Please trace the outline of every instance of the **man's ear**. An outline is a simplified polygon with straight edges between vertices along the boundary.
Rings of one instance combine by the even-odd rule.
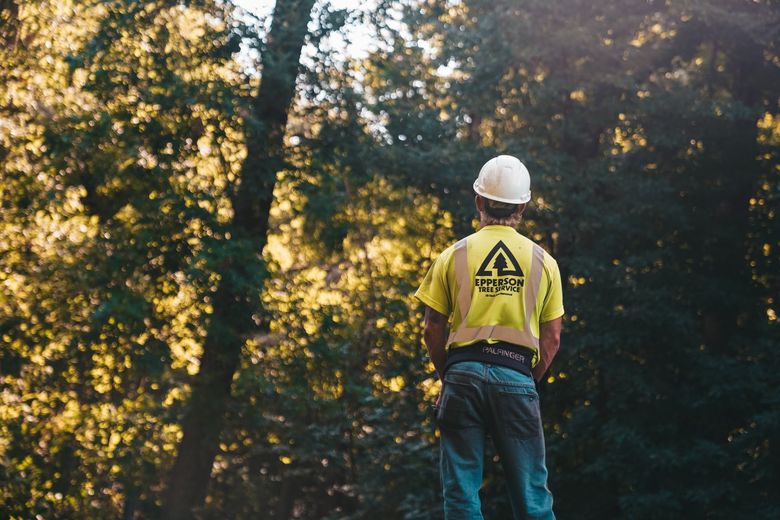
[[[481,213],[482,212],[484,211],[484,199],[479,195],[475,195],[475,204],[477,211]]]
[[[522,215],[526,208],[527,204],[525,203],[518,205],[518,206],[515,211],[515,214],[518,215]]]

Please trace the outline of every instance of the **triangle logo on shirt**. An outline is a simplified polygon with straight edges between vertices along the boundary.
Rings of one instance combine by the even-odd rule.
[[[525,277],[518,262],[507,246],[500,239],[497,244],[493,247],[485,258],[475,276],[485,277],[502,276],[514,276]]]

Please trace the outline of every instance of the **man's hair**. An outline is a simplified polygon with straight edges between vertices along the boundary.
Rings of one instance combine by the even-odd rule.
[[[508,217],[514,213],[518,206],[518,204],[505,203],[485,198],[485,210],[489,216],[496,218],[504,218]]]
[[[489,199],[483,197],[484,203],[484,210],[480,216],[482,225],[504,225],[512,227],[516,227],[520,222],[522,218],[522,214],[515,214],[519,204],[515,204],[505,203]]]

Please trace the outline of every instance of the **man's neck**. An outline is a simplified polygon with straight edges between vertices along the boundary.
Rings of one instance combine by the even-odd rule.
[[[522,217],[517,218],[516,222],[505,223],[507,222],[507,220],[489,216],[486,212],[479,212],[480,222],[479,229],[492,225],[503,226],[508,227],[516,231],[521,221]]]
[[[491,226],[499,226],[508,228],[517,231],[516,227],[510,226],[510,225],[492,221],[487,221],[481,220],[479,226],[478,230],[480,230],[486,227]]]

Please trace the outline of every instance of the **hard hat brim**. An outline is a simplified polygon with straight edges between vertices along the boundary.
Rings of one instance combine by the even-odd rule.
[[[531,197],[531,192],[529,191],[524,197],[518,198],[508,198],[500,197],[493,195],[486,194],[479,185],[478,178],[474,183],[473,188],[476,193],[484,198],[500,202],[511,204],[524,204],[530,201]]]

